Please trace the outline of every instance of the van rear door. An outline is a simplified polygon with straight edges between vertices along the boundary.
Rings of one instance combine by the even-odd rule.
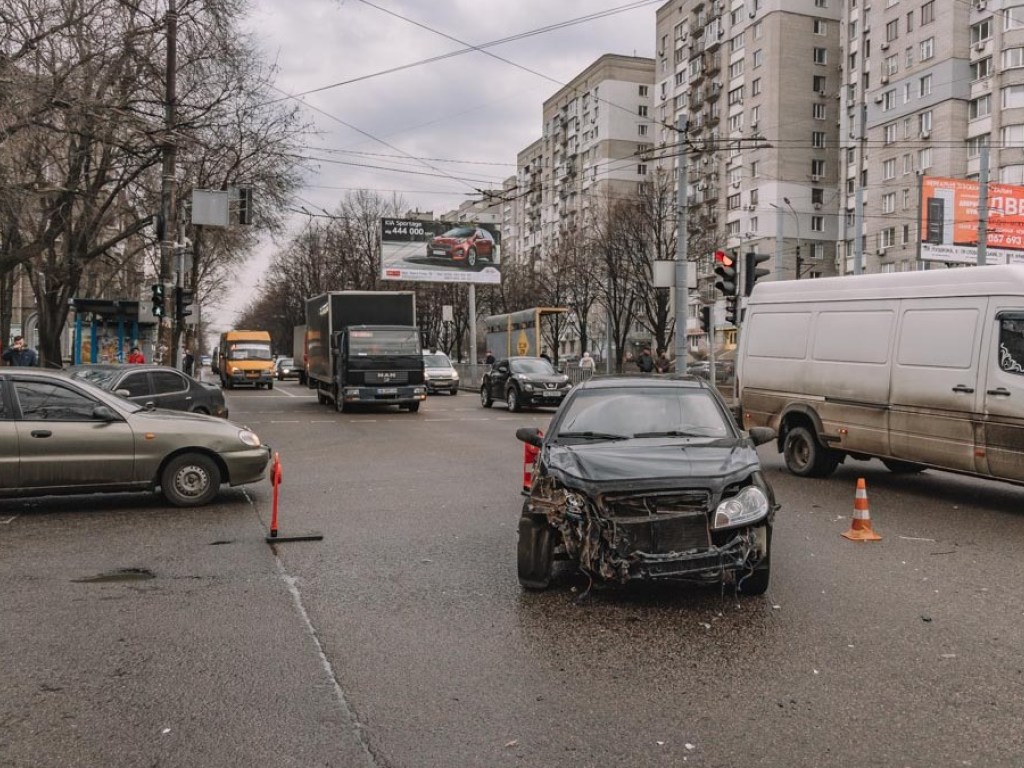
[[[991,298],[989,314],[989,337],[986,341],[982,369],[984,391],[983,424],[984,442],[983,451],[979,452],[987,463],[988,473],[997,478],[1024,482],[1024,306],[1009,307],[1006,299]]]

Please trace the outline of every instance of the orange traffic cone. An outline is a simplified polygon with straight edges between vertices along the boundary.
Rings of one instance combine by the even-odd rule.
[[[840,535],[852,541],[878,541],[883,538],[872,530],[865,481],[862,477],[857,482],[854,504],[854,511],[850,529]]]

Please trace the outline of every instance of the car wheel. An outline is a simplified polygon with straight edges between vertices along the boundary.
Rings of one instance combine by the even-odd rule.
[[[481,399],[481,403],[484,408],[490,408],[493,404],[493,399],[490,395],[489,391],[486,385],[482,386],[480,391]]]
[[[514,387],[510,387],[506,395],[507,408],[509,412],[519,412],[521,409],[521,405],[519,401],[519,395],[518,390]]]
[[[790,472],[800,477],[825,477],[831,474],[838,465],[838,459],[834,453],[820,444],[812,432],[804,427],[796,427],[788,431],[784,445],[784,456],[786,465]]]
[[[271,382],[268,382],[267,385],[266,384],[268,390],[272,390],[274,388],[274,384],[271,380]]]
[[[459,391],[457,387],[455,387],[450,390],[450,395],[454,396],[458,395]]]
[[[475,267],[477,264],[477,252],[474,247],[470,247],[466,253],[466,264],[471,267]]]
[[[518,529],[517,557],[518,577],[521,586],[526,589],[539,591],[549,588],[552,579],[556,531],[548,524],[531,516],[525,515],[520,518]]]
[[[186,453],[175,457],[166,465],[161,476],[161,490],[166,499],[172,504],[179,507],[190,507],[204,505],[212,501],[219,491],[221,480],[220,469],[211,457],[198,453]]]
[[[199,406],[201,407],[197,407],[192,411],[195,413],[205,415],[209,415],[210,413],[208,409],[203,406]]]
[[[915,474],[923,471],[927,468],[922,465],[910,462],[892,459],[882,459],[883,463],[889,471],[898,474]]]

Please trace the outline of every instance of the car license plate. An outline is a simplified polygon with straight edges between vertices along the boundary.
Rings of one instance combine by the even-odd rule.
[[[377,391],[378,395],[397,395],[398,391],[396,387],[390,387],[388,388],[379,388]]]
[[[544,394],[545,396],[550,398],[559,397],[561,396],[561,393],[557,391],[545,391]]]
[[[438,249],[434,249],[433,251],[433,255],[436,256],[447,256],[446,251]]]

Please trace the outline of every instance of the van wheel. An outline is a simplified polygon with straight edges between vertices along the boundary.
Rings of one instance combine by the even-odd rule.
[[[923,471],[927,468],[922,465],[910,462],[893,459],[882,459],[883,463],[889,471],[898,474],[915,474]]]
[[[525,515],[520,518],[518,529],[517,562],[519,583],[522,587],[529,590],[544,590],[548,588],[552,578],[554,558],[554,542],[556,531],[546,522]]]
[[[784,456],[786,465],[790,472],[800,477],[825,477],[831,474],[836,468],[839,462],[838,455],[821,445],[810,430],[804,427],[795,427],[787,432],[784,447]]]

